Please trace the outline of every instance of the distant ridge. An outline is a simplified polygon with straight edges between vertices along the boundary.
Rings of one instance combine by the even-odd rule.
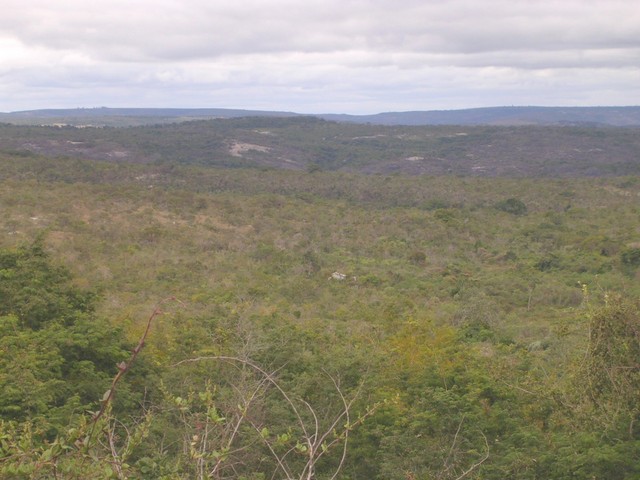
[[[527,125],[550,126],[592,126],[635,127],[640,126],[640,106],[612,107],[494,107],[454,110],[387,112],[371,115],[325,114],[308,115],[331,121],[365,124],[418,126],[437,125],[453,125],[468,126],[477,125],[508,126]],[[55,124],[107,126],[130,126],[181,122],[185,121],[219,118],[260,117],[291,117],[304,115],[292,112],[213,108],[100,108],[50,109],[0,113],[0,121],[18,124]]]
[[[168,165],[196,165],[202,167],[231,167],[321,171],[342,171],[347,173],[505,177],[571,177],[640,175],[640,127],[630,127],[555,125],[498,126],[492,125],[434,125],[414,126],[362,124],[329,121],[310,116],[249,116],[182,122],[186,116],[137,116],[133,117],[114,116],[88,117],[74,127],[62,117],[40,118],[41,125],[17,125],[0,122],[0,157],[7,155],[19,160],[35,157],[90,159],[105,162]],[[106,122],[146,122],[150,124],[127,128],[81,128]]]
[[[406,125],[411,126],[434,125],[539,125],[543,126],[564,125],[578,126],[582,125],[628,127],[640,125],[640,106],[630,106],[628,107],[496,107],[454,110],[399,112],[390,112],[361,116],[328,114],[319,116],[324,119],[343,122],[368,123],[382,125]]]
[[[37,110],[12,112],[7,115],[14,116],[32,116],[55,117],[66,116],[89,117],[116,116],[137,116],[160,117],[178,117],[182,116],[205,117],[227,117],[232,118],[250,116],[293,116],[297,114],[290,112],[278,112],[254,110],[229,109],[219,108],[119,108],[98,107],[94,108],[58,109],[45,109]]]
[[[184,122],[185,121],[204,120],[224,118],[259,117],[290,117],[299,115],[292,112],[284,112],[215,108],[118,108],[99,107],[95,108],[57,109],[45,109],[0,113],[0,122],[4,122],[17,124],[44,125],[102,126],[117,126],[121,127]]]

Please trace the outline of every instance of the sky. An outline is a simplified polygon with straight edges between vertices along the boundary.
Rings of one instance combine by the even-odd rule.
[[[440,110],[496,106],[609,106],[640,105],[640,0],[119,0],[0,0],[0,112],[48,108],[136,107],[232,108],[320,113],[370,114],[388,111]]]

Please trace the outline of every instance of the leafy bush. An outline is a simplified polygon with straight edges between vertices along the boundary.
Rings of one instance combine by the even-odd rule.
[[[0,271],[2,278],[0,285],[0,345],[4,354],[0,357],[0,418],[22,421],[36,416],[45,415],[52,421],[51,429],[66,424],[72,413],[93,407],[107,388],[117,363],[127,356],[129,348],[120,330],[95,317],[93,310],[93,294],[79,289],[73,285],[68,271],[51,263],[38,240],[32,245],[13,250],[0,250]],[[120,405],[129,408],[135,400],[125,386],[119,398]]]
[[[526,215],[528,210],[526,205],[520,200],[515,198],[509,198],[498,203],[494,206],[497,209],[517,216]]]
[[[640,248],[628,248],[621,253],[621,259],[622,263],[629,266],[636,267],[640,265]]]

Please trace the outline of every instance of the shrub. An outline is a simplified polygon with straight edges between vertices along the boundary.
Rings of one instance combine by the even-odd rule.
[[[496,209],[515,215],[519,216],[527,214],[527,207],[522,201],[515,198],[509,198],[497,203],[495,206]]]
[[[623,264],[630,266],[636,267],[640,265],[640,248],[628,248],[621,253],[621,260]]]

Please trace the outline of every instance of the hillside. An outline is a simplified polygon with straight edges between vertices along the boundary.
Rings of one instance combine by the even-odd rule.
[[[364,125],[330,122],[311,117],[274,118],[268,117],[248,117],[122,128],[89,128],[0,125],[0,150],[57,157],[64,156],[117,162],[236,167],[252,167],[303,170],[317,169],[358,173],[530,177],[558,177],[628,175],[640,173],[640,128],[521,126],[517,127],[477,126],[454,127],[450,126],[411,127]]]

